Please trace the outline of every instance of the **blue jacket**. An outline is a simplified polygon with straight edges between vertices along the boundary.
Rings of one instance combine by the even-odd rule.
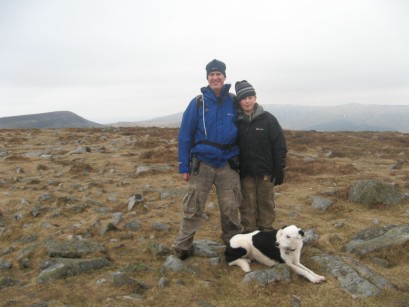
[[[234,100],[229,94],[230,84],[225,84],[222,90],[220,97],[216,97],[213,91],[208,87],[201,88],[204,100],[203,104],[197,104],[196,98],[192,99],[189,104],[183,115],[179,133],[178,142],[179,173],[190,173],[190,160],[192,156],[196,156],[199,160],[211,165],[216,168],[222,168],[229,158],[239,155],[239,149],[236,142],[238,132],[237,125],[237,112]],[[202,141],[207,141],[225,145],[232,145],[230,149],[222,148],[212,145],[200,143]]]

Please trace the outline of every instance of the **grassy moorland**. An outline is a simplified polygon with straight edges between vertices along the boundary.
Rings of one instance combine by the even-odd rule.
[[[242,284],[244,273],[237,267],[228,267],[224,262],[212,266],[206,258],[193,257],[186,260],[187,264],[198,270],[198,274],[183,272],[165,274],[168,282],[164,287],[159,287],[160,269],[167,256],[154,256],[148,246],[154,242],[170,247],[177,232],[181,218],[181,203],[183,196],[179,193],[185,186],[177,171],[177,129],[153,128],[112,128],[108,129],[20,129],[0,130],[0,263],[11,263],[7,268],[0,268],[0,278],[10,278],[17,282],[0,287],[0,301],[3,306],[67,306],[290,306],[293,294],[300,298],[302,306],[409,306],[409,280],[408,243],[377,254],[392,265],[387,268],[377,265],[371,260],[373,255],[358,260],[386,278],[396,286],[396,290],[386,290],[379,297],[363,299],[353,298],[339,287],[338,280],[316,266],[308,257],[322,252],[343,255],[342,247],[358,231],[380,225],[409,224],[409,199],[396,206],[368,206],[350,203],[345,196],[352,182],[362,179],[374,179],[394,184],[403,192],[409,192],[409,134],[393,132],[316,132],[286,131],[289,152],[285,183],[277,188],[276,210],[277,214],[276,227],[293,224],[306,229],[314,229],[320,236],[316,244],[303,248],[302,263],[328,278],[326,283],[316,285],[292,273],[290,283],[275,283],[264,286],[254,283]],[[85,274],[60,279],[48,284],[38,283],[41,262],[47,258],[47,252],[41,243],[48,239],[71,240],[76,237],[101,243],[107,248],[103,256],[113,261],[111,266]],[[151,269],[132,273],[132,278],[150,286],[143,296],[136,298],[131,296],[133,289],[131,285],[118,286],[110,282],[110,275],[131,263],[144,263]],[[209,206],[206,212],[208,217],[195,238],[219,241],[220,228],[218,206]],[[310,196],[325,195],[333,200],[335,205],[322,213],[311,207]],[[121,213],[121,221],[111,231],[101,232],[102,227],[113,220],[112,213]],[[135,194],[143,194],[143,201],[128,211],[128,199]],[[166,165],[170,168],[160,168],[136,175],[136,168],[141,166]],[[141,228],[132,231],[123,226],[129,221],[137,221]],[[157,222],[169,226],[167,231],[156,230],[152,225]],[[213,190],[207,203],[218,204]],[[390,168],[398,161],[403,161],[402,168]],[[252,270],[263,269],[261,265],[253,263]],[[345,227],[334,227],[341,222]]]

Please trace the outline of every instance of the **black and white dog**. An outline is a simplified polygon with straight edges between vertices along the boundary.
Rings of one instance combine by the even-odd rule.
[[[251,272],[250,265],[251,260],[255,260],[268,266],[274,266],[280,263],[286,263],[292,270],[308,279],[313,283],[319,283],[325,280],[325,277],[318,275],[300,263],[300,256],[303,243],[302,238],[304,234],[303,230],[293,225],[289,226],[284,226],[282,229],[269,231],[256,231],[245,234],[238,234],[232,237],[226,248],[225,253],[226,260],[229,265],[238,265],[244,272]]]

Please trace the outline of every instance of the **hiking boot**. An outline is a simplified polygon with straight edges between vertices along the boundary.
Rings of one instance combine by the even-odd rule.
[[[175,249],[175,256],[179,258],[180,260],[184,260],[191,256],[192,254],[192,250],[183,250]]]

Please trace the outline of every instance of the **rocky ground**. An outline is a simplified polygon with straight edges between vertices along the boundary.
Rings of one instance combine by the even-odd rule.
[[[187,188],[177,172],[177,129],[143,128],[108,128],[104,129],[4,129],[0,131],[0,301],[3,306],[270,306],[409,306],[409,265],[407,259],[409,248],[409,135],[404,133],[372,132],[346,133],[286,131],[289,151],[285,183],[276,190],[277,227],[294,224],[306,230],[305,245],[301,259],[304,264],[328,279],[324,284],[314,284],[290,271],[285,265],[270,269],[252,262],[253,272],[245,274],[237,267],[228,267],[222,257],[224,247],[219,239],[220,231],[217,201],[213,190],[207,203],[206,220],[196,236],[194,256],[182,262],[172,256],[170,247],[177,232],[181,218],[181,201]]]

